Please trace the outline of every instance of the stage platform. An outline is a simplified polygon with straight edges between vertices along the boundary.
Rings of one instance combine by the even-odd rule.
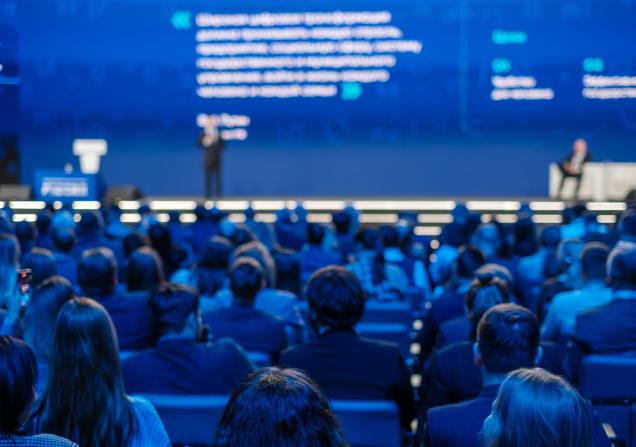
[[[333,198],[300,200],[296,198],[278,198],[249,200],[241,198],[212,201],[199,198],[149,197],[142,200],[117,202],[123,212],[122,221],[132,224],[139,222],[140,218],[138,210],[145,203],[157,214],[158,221],[168,221],[168,211],[179,211],[181,222],[190,223],[196,219],[193,213],[196,206],[201,204],[210,209],[215,207],[228,213],[231,220],[237,222],[244,221],[243,211],[250,205],[255,211],[257,220],[267,222],[275,222],[275,211],[286,207],[292,209],[301,205],[308,211],[308,221],[326,223],[331,221],[331,213],[350,205],[359,210],[361,223],[371,225],[392,224],[398,221],[400,212],[416,212],[418,223],[416,234],[436,237],[440,232],[442,225],[452,221],[451,212],[458,203],[464,203],[469,210],[483,213],[485,222],[495,216],[499,222],[506,224],[513,223],[517,220],[516,214],[522,204],[527,204],[533,212],[533,220],[539,225],[556,224],[561,223],[561,212],[570,202],[540,198],[515,199],[451,198],[427,199],[397,198],[380,198],[376,199],[362,198]],[[0,203],[0,207],[8,206],[13,212],[13,221],[35,221],[37,211],[45,208],[46,204],[40,201],[9,201]],[[591,201],[586,203],[588,209],[598,214],[599,222],[610,225],[616,222],[617,214],[626,208],[625,202],[603,202]],[[100,201],[73,202],[72,206],[75,211],[96,210],[101,207]],[[60,208],[63,204],[55,202],[53,208]]]

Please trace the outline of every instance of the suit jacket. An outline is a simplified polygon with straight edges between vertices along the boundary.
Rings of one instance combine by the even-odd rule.
[[[222,153],[225,145],[224,141],[221,137],[220,130],[216,141],[209,145],[204,144],[205,130],[203,130],[200,134],[198,139],[198,143],[204,151],[204,166],[206,170],[214,170],[220,165]]]
[[[230,394],[254,368],[242,349],[232,340],[226,339],[210,344],[197,343],[194,339],[183,337],[159,339],[157,347],[129,357],[122,362],[122,371],[127,393],[205,394]]]
[[[305,344],[289,348],[281,354],[280,365],[295,368],[305,371],[315,381],[330,399],[347,399],[392,400],[396,402],[399,408],[403,426],[407,426],[415,416],[413,394],[410,381],[410,375],[399,349],[395,344],[371,340],[361,337],[353,331],[335,331],[323,335]]]
[[[428,385],[421,388],[428,391],[425,401],[427,408],[454,403],[477,397],[482,387],[482,377],[479,367],[474,364],[473,341],[464,341],[444,348],[436,352],[431,358],[431,363],[428,380]],[[538,365],[556,374],[562,374],[562,359],[558,346],[552,343],[542,343],[543,355]]]
[[[465,291],[451,291],[444,294],[431,302],[431,306],[424,318],[423,328],[419,337],[419,341],[421,346],[421,355],[426,358],[431,352],[437,340],[439,329],[441,324],[454,318],[465,315]]]
[[[247,351],[267,352],[274,360],[278,359],[280,352],[287,347],[287,341],[284,322],[280,319],[248,306],[233,301],[232,306],[204,312],[202,316],[203,322],[209,326],[210,332],[215,339],[229,337],[233,339]]]
[[[55,252],[53,253],[57,268],[58,274],[66,278],[70,283],[75,285],[78,284],[77,273],[77,260],[68,254],[60,252]]]
[[[156,342],[157,336],[155,329],[152,323],[150,311],[148,304],[149,296],[146,292],[124,292],[106,296],[97,296],[91,297],[103,305],[109,314],[112,320],[116,330],[121,351],[140,351],[154,346]]]
[[[463,315],[462,316],[456,317],[441,324],[439,330],[439,336],[437,345],[438,349],[459,342],[470,340],[471,324],[467,316]]]

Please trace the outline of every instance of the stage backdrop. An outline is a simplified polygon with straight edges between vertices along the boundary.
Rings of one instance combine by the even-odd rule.
[[[110,153],[102,160],[103,172],[111,184],[136,184],[149,195],[199,195],[202,190],[202,155],[196,144],[198,133],[210,115],[216,115],[228,144],[224,165],[227,196],[420,196],[431,195],[500,196],[547,194],[548,163],[568,154],[573,138],[586,137],[595,160],[635,161],[636,125],[636,2],[621,0],[275,0],[161,0],[19,0],[16,17],[20,87],[21,180],[30,182],[37,167],[59,167],[74,160],[70,150],[73,138],[106,138]]]

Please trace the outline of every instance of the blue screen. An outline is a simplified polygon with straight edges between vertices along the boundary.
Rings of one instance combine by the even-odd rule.
[[[16,17],[20,87],[21,180],[30,182],[37,167],[59,167],[74,160],[71,149],[74,138],[106,138],[109,148],[101,167],[109,184],[137,184],[146,194],[182,196],[202,194],[203,184],[202,154],[195,141],[208,116],[215,115],[227,142],[224,163],[225,194],[231,196],[444,196],[536,196],[546,194],[548,163],[566,156],[575,137],[586,137],[594,160],[634,161],[636,126],[636,2],[621,0],[465,0],[443,1],[399,0],[296,1],[108,0],[85,2],[74,0],[19,0]]]

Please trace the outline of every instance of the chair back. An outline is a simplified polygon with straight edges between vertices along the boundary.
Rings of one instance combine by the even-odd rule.
[[[393,401],[357,400],[331,400],[330,403],[332,408],[342,425],[347,442],[353,447],[401,447],[401,430],[398,406]]]

